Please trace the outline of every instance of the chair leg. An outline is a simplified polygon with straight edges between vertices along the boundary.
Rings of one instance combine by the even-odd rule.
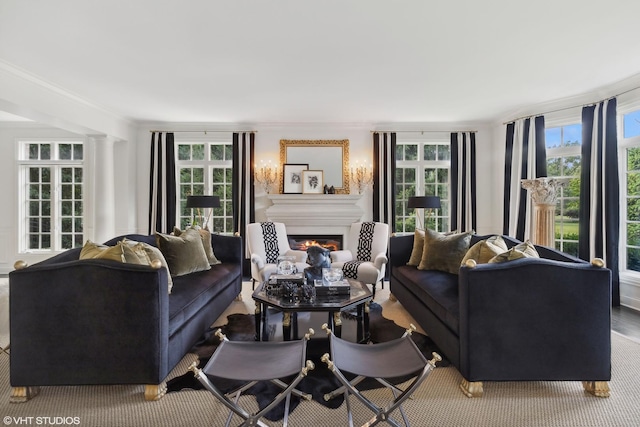
[[[255,279],[252,278],[252,290],[255,290],[255,281],[256,283]]]

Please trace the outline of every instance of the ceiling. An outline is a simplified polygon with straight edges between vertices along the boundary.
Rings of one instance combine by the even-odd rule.
[[[283,1],[213,0],[169,1],[147,0],[71,0],[41,1],[1,0],[0,5],[0,60],[64,91],[128,120],[148,122],[223,122],[252,123],[315,122],[382,123],[491,121],[534,105],[593,91],[640,74],[640,31],[637,22],[640,11],[640,0],[611,0],[607,2],[576,0],[465,0],[436,1],[416,0],[394,1],[364,0]]]

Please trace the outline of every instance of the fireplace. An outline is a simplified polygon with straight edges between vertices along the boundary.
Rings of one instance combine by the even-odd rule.
[[[343,242],[343,235],[330,235],[322,234],[324,235],[301,234],[299,235],[288,235],[288,239],[291,249],[298,250],[305,250],[312,245],[318,245],[328,249],[331,251],[341,250]]]

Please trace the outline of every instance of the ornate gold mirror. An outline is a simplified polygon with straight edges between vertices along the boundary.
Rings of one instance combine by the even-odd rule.
[[[280,140],[280,162],[282,171],[284,164],[309,164],[308,170],[322,170],[324,179],[323,185],[334,186],[336,193],[343,194],[350,194],[349,175],[349,140]],[[280,192],[283,193],[283,182],[280,182]]]

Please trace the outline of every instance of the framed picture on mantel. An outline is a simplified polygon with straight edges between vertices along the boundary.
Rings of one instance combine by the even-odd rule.
[[[323,170],[302,170],[303,190],[303,194],[323,194],[324,190],[323,185],[324,185],[323,178]]]
[[[308,170],[309,164],[283,164],[283,193],[288,194],[301,194],[303,191],[303,171]]]

